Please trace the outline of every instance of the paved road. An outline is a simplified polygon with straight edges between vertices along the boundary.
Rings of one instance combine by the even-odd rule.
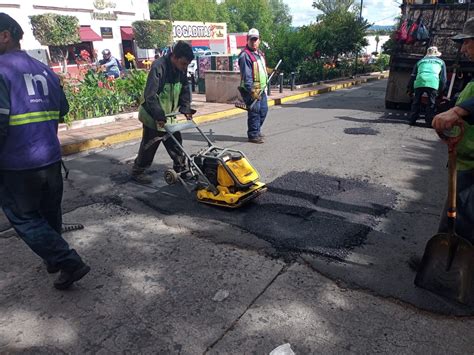
[[[74,158],[68,162],[72,176],[67,184],[64,206],[66,222],[84,222],[86,229],[65,235],[93,266],[93,272],[70,292],[60,293],[51,288],[51,281],[38,260],[8,231],[0,240],[1,273],[7,276],[0,278],[0,351],[61,352],[113,352],[124,351],[192,354],[199,353],[268,353],[279,345],[289,342],[298,354],[319,352],[336,353],[391,352],[472,353],[472,319],[452,317],[471,315],[472,311],[413,287],[414,268],[428,238],[435,232],[446,185],[446,151],[429,128],[408,126],[402,112],[384,112],[383,101],[386,80],[271,109],[265,128],[266,142],[263,146],[246,143],[245,132],[246,123],[244,115],[202,126],[217,144],[243,150],[268,184],[270,190],[250,205],[234,212],[196,203],[180,186],[166,186],[161,177],[170,160],[161,149],[152,170],[156,183],[150,188],[130,183],[128,172],[138,145],[133,144]],[[193,153],[203,146],[196,133],[185,133],[186,148]],[[219,302],[215,296],[223,293],[227,298]]]

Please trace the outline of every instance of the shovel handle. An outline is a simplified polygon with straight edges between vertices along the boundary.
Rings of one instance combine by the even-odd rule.
[[[457,145],[463,138],[465,129],[463,121],[458,121],[454,123],[454,127],[459,127],[459,131],[457,135],[456,133],[457,132],[453,129],[449,131],[437,131],[437,133],[441,140],[442,140],[448,145],[449,151],[450,152],[455,149]]]

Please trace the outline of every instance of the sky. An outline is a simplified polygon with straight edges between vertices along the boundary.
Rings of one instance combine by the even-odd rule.
[[[393,18],[399,15],[400,10],[398,6],[401,1],[391,0],[363,0],[363,11],[362,16],[368,20],[371,23],[378,25],[393,25],[394,22]],[[293,19],[293,25],[296,26],[306,25],[314,21],[318,13],[319,12],[312,7],[313,0],[283,0],[290,8]]]

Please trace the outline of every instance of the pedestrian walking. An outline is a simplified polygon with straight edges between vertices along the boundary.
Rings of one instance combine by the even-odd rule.
[[[267,86],[268,76],[265,58],[263,53],[259,49],[261,41],[259,31],[253,27],[247,34],[247,44],[240,54],[238,60],[241,76],[241,81],[240,90],[243,100],[248,108],[254,100],[258,100],[253,109],[248,111],[248,122],[247,120],[248,129],[247,133],[249,142],[259,144],[264,143],[264,136],[261,131],[268,112],[267,94],[260,91]]]
[[[460,143],[456,146],[457,154],[457,209],[456,230],[458,234],[474,243],[474,80],[471,80],[461,93],[454,107],[451,109],[434,117],[432,125],[439,132],[450,129],[456,124],[460,123],[464,125],[464,136]],[[461,52],[468,57],[470,61],[474,61],[474,18],[470,18],[466,23],[464,27],[463,32],[453,37],[453,41],[462,42]],[[442,215],[439,228],[439,232],[448,232],[447,210],[445,210]]]
[[[165,117],[169,114],[178,111],[185,115],[187,119],[191,119],[194,112],[191,108],[191,94],[187,79],[187,69],[194,56],[191,46],[185,42],[178,41],[171,52],[155,60],[152,65],[148,76],[144,94],[144,101],[139,110],[139,118],[143,125],[143,134],[137,158],[135,159],[132,171],[132,178],[139,183],[149,184],[153,181],[145,172],[151,165],[161,141],[157,137],[165,137],[166,132],[163,126],[167,123],[175,123],[175,117]],[[173,168],[178,174],[186,169],[184,153],[172,139],[163,139],[164,145],[173,162]],[[182,144],[182,137],[180,132],[176,132],[172,135]]]
[[[48,273],[61,272],[54,285],[58,289],[66,289],[86,275],[90,270],[75,250],[70,248],[67,242],[61,237],[62,221],[61,205],[63,190],[60,144],[57,135],[59,119],[68,113],[69,107],[58,77],[49,67],[31,57],[19,47],[24,31],[17,22],[5,13],[0,13],[0,177],[2,181],[1,202],[4,213],[22,240],[46,262]]]
[[[412,72],[409,84],[408,83],[407,91],[410,95],[414,93],[410,119],[410,125],[414,125],[419,117],[421,106],[421,99],[423,94],[426,93],[429,101],[426,112],[427,117],[429,122],[435,114],[436,102],[437,97],[442,95],[447,79],[445,62],[439,58],[442,54],[438,50],[438,48],[433,46],[428,48],[426,56],[417,62]]]

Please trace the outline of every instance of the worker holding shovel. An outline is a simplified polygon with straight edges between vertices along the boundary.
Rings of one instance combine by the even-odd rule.
[[[239,90],[245,103],[248,107],[253,106],[248,111],[248,129],[247,133],[249,142],[259,144],[264,143],[263,136],[261,129],[268,112],[267,96],[261,89],[266,87],[268,80],[267,69],[264,54],[259,50],[260,40],[260,35],[258,29],[252,28],[247,35],[247,45],[239,56],[239,64],[241,76],[241,83]]]
[[[474,162],[474,81],[470,81],[461,93],[456,103],[455,107],[434,117],[432,124],[440,137],[448,145],[449,163],[448,196],[443,214],[441,219],[438,233],[428,241],[422,260],[415,279],[415,285],[447,298],[469,306],[474,306]],[[452,40],[462,43],[461,52],[474,62],[474,17],[466,22],[462,33],[455,36]]]
[[[459,234],[474,243],[474,81],[471,81],[461,93],[456,103],[455,107],[434,117],[433,126],[436,130],[440,132],[451,129],[455,124],[460,123],[464,124],[464,136],[457,146],[457,180],[458,190],[457,197],[458,201],[457,224],[457,229]],[[474,61],[474,17],[466,22],[463,32],[452,39],[458,42],[462,42],[461,52],[469,58],[469,60]],[[440,226],[440,231],[446,230],[446,214],[444,214]]]

